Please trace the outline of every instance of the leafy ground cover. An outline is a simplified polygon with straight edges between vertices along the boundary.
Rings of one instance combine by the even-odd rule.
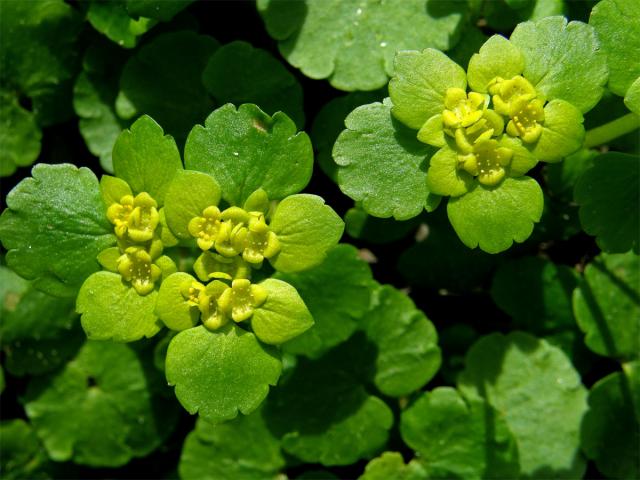
[[[640,56],[640,8],[634,0],[279,0],[235,1],[145,0],[29,1],[0,1],[0,166],[2,202],[0,221],[0,476],[4,478],[357,479],[640,479]]]

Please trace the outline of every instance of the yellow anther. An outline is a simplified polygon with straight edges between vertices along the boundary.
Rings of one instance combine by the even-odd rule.
[[[215,330],[228,323],[229,318],[219,304],[219,299],[224,292],[230,289],[225,283],[215,280],[207,285],[199,294],[198,301],[198,306],[201,312],[201,318],[205,327],[211,330]]]
[[[127,239],[136,242],[145,242],[152,239],[160,218],[155,200],[146,192],[142,192],[135,197],[130,195],[126,195],[122,197],[119,203],[115,203],[110,206],[107,211],[107,217],[115,227],[115,232],[118,237],[123,240]]]
[[[128,247],[123,255],[118,258],[117,265],[118,271],[126,281],[130,282],[134,289],[141,295],[145,295],[151,292],[154,288],[154,284],[160,277],[162,273],[160,268],[154,264],[152,259],[148,252],[143,248],[139,247]]]
[[[466,93],[463,89],[457,88],[450,88],[446,91],[444,101],[445,109],[442,115],[444,130],[451,135],[453,135],[452,129],[469,127],[482,118],[484,109],[486,108],[487,98],[485,95],[475,92]]]
[[[198,307],[200,294],[205,291],[205,286],[199,282],[194,280],[185,283],[182,287],[181,292],[183,297],[191,307],[192,306]]]
[[[524,143],[532,143],[538,140],[543,130],[542,126],[545,116],[544,117],[543,101],[536,99],[529,101],[523,99],[515,103],[513,109],[514,113],[511,120],[507,126],[507,133],[512,136],[517,136],[521,138]]]
[[[223,291],[218,300],[218,304],[221,309],[231,316],[235,322],[239,322],[247,320],[252,316],[254,309],[259,307],[266,301],[267,293],[265,289],[258,285],[252,285],[250,281],[246,279],[238,279],[233,280],[231,288]]]
[[[456,129],[454,136],[459,151],[465,154],[472,153],[475,144],[492,138],[503,133],[504,126],[504,122],[501,116],[492,110],[488,109],[483,112],[483,117],[470,127]]]
[[[526,101],[533,100],[536,96],[536,91],[532,84],[522,76],[518,75],[509,80],[505,80],[497,78],[490,83],[489,90],[492,95],[493,106],[495,111],[503,115],[513,117],[514,109],[519,102],[524,100]]]
[[[199,248],[206,251],[213,247],[219,234],[221,226],[220,211],[216,206],[209,206],[203,210],[202,216],[192,218],[188,225],[188,231],[197,241]]]
[[[506,167],[510,164],[513,153],[511,149],[499,146],[497,141],[492,139],[479,142],[474,146],[473,153],[459,155],[458,162],[459,167],[477,178],[480,183],[489,186],[497,185],[504,177],[506,173]]]

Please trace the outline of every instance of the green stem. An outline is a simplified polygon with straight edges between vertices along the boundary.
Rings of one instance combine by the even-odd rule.
[[[584,144],[584,148],[591,148],[605,144],[618,137],[626,134],[640,127],[640,116],[634,113],[630,113],[603,125],[587,131]]]

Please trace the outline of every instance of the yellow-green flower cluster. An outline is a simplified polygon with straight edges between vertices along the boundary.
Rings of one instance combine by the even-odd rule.
[[[163,246],[157,231],[160,220],[157,203],[147,192],[142,192],[135,196],[127,194],[120,198],[119,202],[113,203],[107,208],[107,217],[114,226],[114,230],[120,255],[117,259],[117,270],[126,281],[131,283],[132,287],[141,295],[146,295],[154,289],[155,283],[162,275],[161,268],[153,262],[162,254]]]
[[[190,305],[199,309],[203,324],[211,330],[215,330],[227,324],[231,318],[235,322],[241,322],[247,320],[252,316],[254,309],[259,307],[267,300],[267,292],[262,286],[253,284],[247,279],[233,279],[231,286],[219,280],[214,280],[206,285],[194,280],[184,284],[181,292],[184,299]]]
[[[489,95],[473,91],[467,92],[460,88],[450,88],[445,92],[444,107],[441,118],[443,132],[451,141],[458,155],[458,169],[463,170],[475,177],[481,184],[489,186],[497,185],[505,176],[513,156],[513,151],[500,143],[502,136],[517,137],[524,143],[534,143],[540,138],[544,121],[544,100],[539,97],[530,82],[518,74],[510,79],[494,78],[489,85]],[[428,121],[417,136],[427,144],[433,135],[433,128],[440,127]]]
[[[213,250],[222,257],[222,263],[227,259],[239,257],[245,262],[256,268],[261,266],[265,258],[271,258],[279,252],[280,245],[276,234],[269,229],[263,213],[256,211],[248,211],[236,206],[230,207],[221,212],[216,206],[209,206],[203,210],[202,215],[192,219],[188,225],[188,231],[196,240],[199,247],[205,251]]]

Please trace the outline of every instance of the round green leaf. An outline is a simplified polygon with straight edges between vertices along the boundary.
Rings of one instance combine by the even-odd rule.
[[[495,411],[498,418],[503,418],[517,442],[521,475],[530,478],[580,478],[585,470],[585,462],[579,451],[580,429],[582,418],[587,409],[586,399],[587,393],[571,363],[562,351],[542,340],[521,332],[513,332],[508,335],[494,334],[482,338],[471,347],[466,356],[466,369],[458,376],[458,386],[467,399],[483,398]]]
[[[401,480],[425,480],[428,478],[427,473],[422,465],[417,461],[413,460],[405,465],[402,455],[396,452],[384,452],[382,455],[370,461],[366,466],[363,474],[357,480],[386,480],[390,479]]]
[[[281,248],[276,257],[270,259],[271,263],[277,271],[289,273],[305,270],[321,263],[325,258],[328,250],[337,244],[342,236],[344,228],[344,223],[331,207],[325,204],[323,199],[319,196],[307,194],[290,195],[278,204],[269,226],[271,230],[276,234]]]
[[[186,30],[162,34],[143,46],[129,60],[124,67],[120,81],[120,92],[116,106],[116,111],[120,117],[127,119],[143,114],[150,115],[169,133],[183,142],[193,125],[202,121],[211,111],[213,104],[202,82],[201,77],[209,59],[218,47],[218,42],[211,37]]]
[[[373,300],[373,307],[362,319],[360,326],[367,338],[376,348],[374,383],[383,394],[395,397],[405,396],[425,385],[437,372],[441,363],[441,353],[437,343],[437,334],[435,328],[422,311],[418,310],[410,298],[398,290],[388,285],[379,288]]]
[[[79,130],[90,152],[100,158],[101,167],[108,172],[113,173],[112,154],[113,147],[118,136],[122,130],[130,125],[130,121],[124,120],[118,117],[115,111],[115,103],[119,87],[119,80],[125,58],[124,53],[114,44],[105,40],[89,45],[85,54],[83,65],[83,70],[76,79],[73,90],[73,108],[79,119]]]
[[[533,230],[534,223],[540,220],[543,207],[543,197],[541,188],[535,180],[529,177],[506,178],[498,187],[488,188],[478,184],[469,192],[463,196],[450,199],[447,206],[448,215],[452,225],[462,242],[470,248],[478,247],[489,253],[498,253],[511,247],[513,241],[522,242],[530,236]]]
[[[510,37],[511,42],[521,50],[525,61],[524,77],[531,82],[538,91],[542,93],[547,100],[559,99],[567,101],[584,113],[588,111],[596,105],[602,96],[608,76],[607,60],[605,52],[601,49],[594,29],[589,25],[575,21],[568,23],[565,17],[555,16],[519,24]]]
[[[548,333],[564,329],[571,329],[575,324],[571,304],[571,297],[579,279],[575,270],[563,265],[557,265],[550,261],[537,257],[525,257],[520,259],[516,259],[502,265],[495,274],[491,288],[491,295],[495,303],[504,311],[512,317],[514,323],[517,327],[541,334]]]
[[[624,102],[628,109],[640,117],[640,77],[638,77],[629,88],[626,93],[624,98]]]
[[[0,176],[8,176],[14,173],[18,167],[31,165],[37,158],[40,153],[42,133],[32,113],[21,107],[16,97],[6,92],[0,92]]]
[[[383,103],[375,103],[359,107],[349,114],[345,121],[347,129],[340,134],[334,147],[333,154],[335,161],[339,166],[337,177],[339,186],[344,193],[353,199],[360,202],[363,209],[371,215],[384,218],[393,216],[396,220],[404,220],[417,216],[426,208],[431,211],[437,204],[439,197],[430,194],[426,184],[426,168],[430,155],[436,150],[416,140],[414,132],[403,126],[391,116],[391,103],[387,100]]]
[[[640,478],[640,464],[638,460],[638,451],[640,451],[640,424],[634,410],[632,395],[640,396],[639,381],[634,372],[630,370],[624,373],[618,372],[610,374],[597,382],[592,388],[589,394],[589,409],[584,418],[582,426],[582,447],[588,458],[595,461],[598,470],[608,478],[621,479]]]
[[[134,19],[130,17],[123,1],[114,0],[106,2],[97,0],[89,1],[89,6],[87,12],[87,19],[92,26],[98,31],[120,46],[126,48],[132,48],[136,46],[139,37],[155,25],[155,22],[147,18]]]
[[[366,104],[376,101],[382,100],[385,96],[381,90],[371,92],[355,92],[333,99],[324,105],[315,118],[310,134],[314,148],[316,152],[316,160],[323,172],[327,175],[335,182],[337,175],[337,166],[332,157],[332,150],[337,138],[344,128],[345,119],[349,113],[357,107]]]
[[[401,413],[400,431],[404,441],[422,456],[421,466],[426,470],[426,478],[517,478],[519,470],[518,463],[518,453],[514,439],[504,421],[490,405],[480,399],[463,399],[456,389],[449,387],[439,387],[430,392],[423,393],[412,405]]]
[[[82,17],[75,8],[61,0],[44,0],[36,2],[27,2],[13,1],[3,2],[0,18],[0,29],[3,33],[0,45],[0,82],[4,88],[21,92],[30,97],[59,94],[59,86],[74,76],[80,50],[77,44],[82,24]]]
[[[155,312],[158,317],[168,328],[179,331],[194,327],[197,325],[200,319],[200,312],[196,306],[191,305],[185,300],[182,292],[185,290],[185,285],[189,286],[196,278],[186,273],[178,272],[170,275],[163,281],[158,292],[157,301],[155,308]]]
[[[281,437],[284,450],[307,463],[320,463],[326,466],[351,464],[360,459],[368,457],[376,452],[386,443],[393,420],[393,415],[389,407],[380,399],[370,395],[336,364],[327,356],[313,362],[302,359],[286,383],[273,390],[267,402],[264,412],[269,429]]]
[[[389,84],[389,93],[393,105],[392,112],[394,117],[412,129],[417,130],[421,128],[427,120],[437,114],[441,114],[444,109],[444,97],[447,89],[452,88],[466,89],[467,83],[465,71],[442,52],[432,49],[427,49],[421,52],[417,51],[401,51],[396,54],[395,61],[395,73]]]
[[[595,4],[588,22],[596,31],[603,50],[607,56],[607,62],[609,69],[609,87],[612,92],[620,96],[624,96],[633,82],[640,76],[640,61],[632,52],[640,52],[640,4],[633,0],[604,0]]]
[[[258,339],[265,343],[273,345],[279,345],[292,339],[303,333],[313,326],[314,320],[302,299],[294,287],[283,281],[275,279],[268,279],[258,284],[266,290],[268,296],[264,304],[255,310],[251,319],[252,330]]]
[[[113,151],[113,164],[116,175],[127,182],[132,189],[134,193],[146,192],[150,195],[162,206],[165,195],[176,173],[182,169],[182,161],[174,139],[170,135],[165,135],[161,127],[150,117],[145,115],[134,122],[130,129],[122,132],[116,141]]]
[[[196,125],[189,135],[185,149],[185,164],[188,169],[198,170],[210,174],[221,185],[223,198],[231,204],[241,206],[251,193],[261,188],[265,191],[270,199],[280,199],[300,191],[308,184],[312,172],[313,156],[311,144],[307,135],[303,132],[296,133],[296,125],[283,113],[279,112],[270,117],[253,104],[245,104],[238,107],[228,104],[214,111],[206,120],[204,126]]]
[[[385,85],[389,76],[393,73],[393,58],[396,51],[429,47],[445,50],[451,48],[457,40],[457,31],[464,16],[463,4],[453,1],[404,0],[400,2],[381,2],[373,0],[309,0],[293,9],[291,2],[280,2],[276,0],[259,0],[258,7],[270,35],[279,41],[279,50],[288,61],[310,78],[317,79],[328,78],[333,87],[344,90],[374,90]]]
[[[544,111],[545,118],[542,128],[542,134],[532,149],[532,153],[540,160],[548,162],[557,162],[580,149],[583,145],[585,133],[583,125],[583,117],[579,110],[569,103],[561,100],[553,100],[545,106]]]
[[[469,61],[468,72],[468,80],[470,88],[475,91],[484,93],[488,92],[487,88],[490,82],[497,77],[509,79],[517,75],[521,75],[524,69],[525,65],[523,56],[520,50],[512,43],[501,35],[493,35],[482,46],[477,54],[474,54]]]
[[[187,411],[192,414],[199,413],[201,417],[214,422],[233,419],[238,415],[238,411],[246,415],[255,410],[269,394],[269,386],[277,383],[282,367],[277,351],[269,347],[262,346],[253,335],[230,323],[221,329],[213,332],[202,326],[184,330],[176,335],[169,345],[166,361],[166,376],[170,385],[174,385],[177,398]]]
[[[458,153],[453,149],[448,146],[444,146],[437,151],[431,158],[427,171],[426,184],[428,189],[434,194],[454,197],[463,195],[471,189],[474,183],[474,178],[467,172],[458,168]]]
[[[355,332],[359,319],[368,311],[373,283],[371,269],[364,261],[359,258],[357,249],[353,246],[341,244],[328,251],[326,259],[319,265],[303,272],[290,274],[277,273],[275,277],[294,286],[304,301],[312,315],[315,323],[312,328],[283,346],[285,351],[298,355],[304,355],[311,358],[317,358],[332,347],[346,340]]]
[[[104,271],[93,273],[84,283],[78,294],[76,308],[81,315],[81,323],[89,339],[98,340],[112,340],[116,342],[130,342],[146,337],[152,337],[160,330],[161,324],[154,313],[158,294],[157,289],[144,296],[139,295],[134,288],[124,282],[120,274]]]
[[[233,104],[252,103],[257,104],[264,112],[273,113],[283,110],[300,128],[304,126],[303,96],[301,86],[295,77],[277,60],[266,50],[254,48],[248,42],[236,41],[220,47],[211,57],[203,73],[202,78],[204,84],[210,94],[221,103],[228,102]]]
[[[632,249],[638,254],[640,250],[640,213],[637,207],[637,200],[640,196],[640,165],[637,156],[614,152],[609,152],[594,158],[592,167],[585,171],[575,186],[574,199],[580,205],[579,216],[585,232],[595,236],[598,246],[606,252],[615,253],[623,253]]]
[[[41,471],[42,467],[47,465],[48,458],[40,443],[36,434],[30,425],[22,419],[5,420],[0,423],[0,450],[2,454],[0,458],[0,469],[5,479],[10,480],[51,478],[46,473]]]
[[[585,342],[590,349],[598,354],[619,359],[626,358],[634,358],[640,350],[640,257],[630,252],[625,254],[602,254],[586,267],[583,278],[574,292],[573,299],[574,314],[580,328],[585,334]]]
[[[97,178],[89,169],[76,167],[68,164],[54,165],[38,164],[32,170],[32,178],[23,179],[7,196],[7,207],[0,218],[0,238],[8,252],[6,258],[8,265],[23,277],[34,280],[37,288],[59,296],[74,296],[84,280],[99,268],[96,256],[115,242],[111,224],[107,220]]]
[[[184,239],[193,238],[188,230],[188,224],[193,218],[201,216],[205,208],[218,205],[221,195],[220,187],[211,176],[200,172],[187,170],[180,170],[176,174],[167,191],[164,210],[167,224],[172,232],[179,238]]]
[[[128,13],[134,17],[139,16],[153,18],[165,22],[169,21],[178,13],[190,5],[194,0],[125,0]]]
[[[278,472],[285,466],[285,460],[281,452],[279,439],[267,428],[262,412],[259,410],[249,415],[238,417],[232,421],[216,424],[210,423],[201,418],[197,422],[195,430],[188,435],[183,447],[179,467],[180,478],[208,480],[275,480],[279,478]]]
[[[26,395],[25,410],[39,436],[43,441],[49,455],[55,461],[72,460],[76,463],[94,466],[117,466],[125,464],[134,456],[144,456],[159,446],[170,432],[176,420],[176,412],[171,403],[166,403],[153,393],[152,381],[141,360],[131,348],[125,345],[106,342],[86,342],[74,359],[52,377],[37,377],[30,382]]]

